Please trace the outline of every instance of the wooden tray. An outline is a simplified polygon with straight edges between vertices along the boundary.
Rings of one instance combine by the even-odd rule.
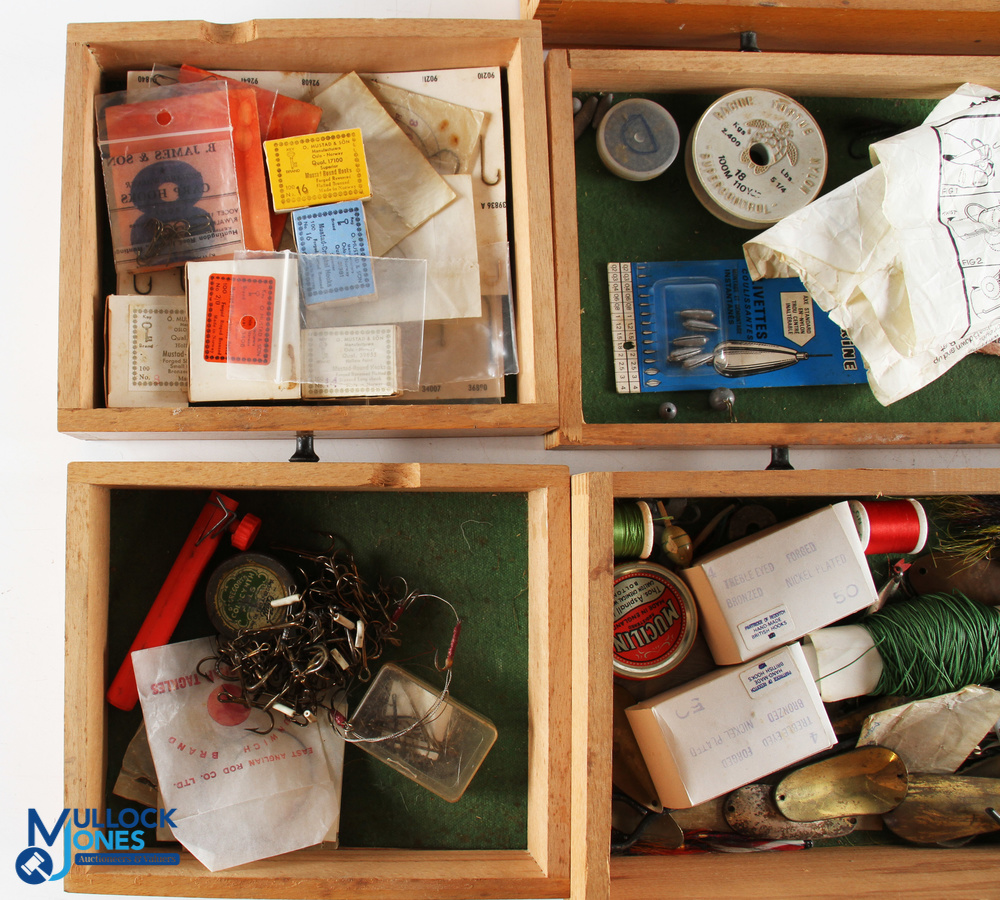
[[[456,492],[471,492],[488,502],[492,495],[517,495],[523,499],[522,521],[502,532],[527,543],[527,571],[522,572],[525,615],[514,622],[527,649],[527,670],[516,673],[528,697],[522,738],[527,752],[526,787],[515,813],[524,818],[525,846],[511,849],[392,849],[397,827],[384,825],[381,842],[352,848],[343,827],[340,850],[307,849],[212,874],[183,849],[179,866],[74,866],[65,881],[67,891],[180,896],[381,898],[550,897],[566,897],[569,887],[570,634],[570,497],[568,472],[564,467],[334,464],[204,464],[170,463],[124,464],[79,463],[69,466],[67,551],[65,757],[65,807],[104,810],[108,789],[108,747],[111,716],[104,692],[120,660],[109,660],[109,590],[113,535],[130,524],[112,521],[117,494],[149,490],[169,501],[170,495],[211,490],[325,494],[365,492],[386,502],[405,494],[428,503]],[[475,659],[462,659],[459,641],[453,689],[459,699],[461,679],[476,679]],[[458,601],[468,619],[465,631],[475,627],[475,600],[471,592]],[[469,547],[476,548],[476,529],[485,530],[489,523],[464,523]],[[147,535],[154,557],[160,552],[156,534]],[[474,803],[475,778],[462,801]],[[473,807],[465,813],[486,815],[485,809]],[[441,801],[444,818],[451,807]]]
[[[573,476],[573,707],[573,822],[572,898],[646,899],[650,897],[697,898],[736,897],[766,900],[785,895],[801,898],[908,896],[979,898],[996,896],[1000,845],[995,842],[955,849],[904,846],[813,848],[802,852],[714,853],[677,856],[609,857],[611,819],[613,508],[614,498],[846,498],[884,495],[917,497],[957,493],[997,493],[1000,483],[993,470],[845,470],[841,471],[594,473]]]
[[[159,22],[70,25],[68,32],[65,107],[60,292],[59,431],[87,438],[180,432],[192,437],[265,437],[303,431],[326,437],[409,436],[471,434],[542,434],[557,425],[557,368],[551,349],[555,339],[550,223],[540,25],[531,21],[331,20],[258,20],[230,26],[196,22]],[[490,404],[272,405],[253,404],[164,409],[109,409],[104,406],[104,297],[114,291],[114,268],[108,251],[101,252],[107,216],[95,141],[94,96],[121,88],[128,69],[147,69],[157,64],[225,69],[367,72],[499,66],[505,75],[507,102],[507,191],[520,375],[509,383],[507,402]]]
[[[669,4],[651,0],[521,0],[522,17],[541,21],[546,48],[595,46],[625,48],[660,47],[734,50],[742,32],[754,31],[761,50],[866,53],[947,53],[995,55],[1000,47],[1000,10],[987,0],[905,0],[889,3],[873,0],[789,0],[768,5],[753,0],[677,0]]]
[[[706,95],[705,106],[714,97],[750,84],[800,97],[909,98],[941,98],[966,82],[1000,84],[1000,63],[996,57],[893,56],[804,53],[762,53],[678,50],[550,50],[546,63],[551,159],[560,381],[560,427],[546,439],[548,447],[673,447],[763,445],[994,445],[1000,442],[1000,429],[991,403],[967,421],[895,421],[899,414],[873,409],[871,421],[832,421],[821,416],[809,421],[796,421],[793,389],[787,389],[789,420],[757,421],[741,416],[738,397],[735,423],[720,415],[712,421],[678,418],[670,422],[657,419],[655,405],[643,421],[588,421],[584,406],[581,313],[581,268],[576,163],[571,100],[574,93],[608,91],[620,93]],[[947,375],[955,377],[956,390],[975,392],[976,385],[961,381],[955,374],[961,363]],[[648,407],[652,398],[667,399],[666,395],[638,395]],[[614,393],[613,379],[597,389]],[[611,353],[610,334],[606,346],[593,352]],[[941,412],[933,415],[949,415],[947,402]],[[671,259],[668,246],[660,258]]]

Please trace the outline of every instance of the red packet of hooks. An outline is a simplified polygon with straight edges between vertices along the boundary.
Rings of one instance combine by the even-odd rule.
[[[249,87],[254,93],[256,99],[261,137],[264,141],[316,133],[323,112],[318,106],[288,97],[279,93],[232,79],[189,65],[182,65],[179,71],[182,83],[212,79],[228,82],[230,86]],[[275,249],[279,246],[288,213],[271,213],[272,242]]]
[[[245,274],[212,273],[208,281],[206,328],[204,357],[207,362],[229,362],[265,366],[271,362],[272,329],[276,297],[274,277]]]
[[[241,218],[245,249],[251,251],[270,251],[274,249],[274,242],[271,237],[269,196],[264,163],[263,148],[255,94],[250,90],[230,86],[228,92],[233,133],[234,160],[240,204]]]
[[[152,88],[142,92],[140,101],[131,103],[125,93],[100,96],[97,105],[98,140],[104,174],[115,263],[119,272],[149,271],[179,265],[187,261],[231,255],[244,247],[228,90],[226,84],[213,83]]]
[[[182,65],[179,70],[181,82],[187,83],[217,80],[235,87],[249,88],[255,94],[262,138],[266,140],[314,133],[318,127],[322,113],[320,108],[304,101],[294,99],[273,91],[189,65]]]

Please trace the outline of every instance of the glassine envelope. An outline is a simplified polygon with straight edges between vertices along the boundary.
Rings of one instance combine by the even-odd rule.
[[[458,199],[402,240],[393,251],[393,255],[402,258],[427,259],[427,288],[424,315],[425,320],[435,320],[479,316],[482,312],[479,265],[471,177],[467,175],[443,176]]]
[[[377,77],[364,78],[365,83],[411,140],[441,175],[470,174],[479,158],[480,137],[489,115],[484,112],[380,82]]]
[[[958,691],[908,703],[870,715],[865,721],[858,739],[858,746],[876,745],[895,750],[905,762],[907,771],[924,774],[950,774],[955,772],[1000,719],[1000,692],[980,685],[970,685]]]
[[[373,197],[366,204],[366,215],[372,256],[384,256],[401,240],[455,199],[455,194],[420,151],[414,145],[356,73],[348,73],[315,97],[313,102],[323,110],[320,131],[361,128]]]
[[[377,81],[381,85],[390,85],[487,113],[481,138],[480,153],[472,169],[478,240],[481,245],[507,242],[507,188],[502,84],[504,72],[498,67],[486,67],[383,73],[363,76]]]
[[[198,663],[216,652],[209,637],[134,652],[132,657],[150,746],[165,807],[173,810],[174,836],[212,872],[320,843],[339,822],[344,745],[327,721],[321,721],[304,727],[275,725],[265,736],[248,731],[249,727],[266,730],[271,722],[265,713],[218,700],[219,692],[237,693],[238,685],[198,674]]]

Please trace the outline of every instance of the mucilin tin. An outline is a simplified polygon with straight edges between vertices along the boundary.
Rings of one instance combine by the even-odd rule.
[[[643,680],[659,676],[672,669],[683,660],[692,647],[697,629],[697,611],[693,597],[684,583],[669,570],[654,563],[630,562],[617,565],[614,570],[614,628],[613,667],[615,675],[632,680]]]

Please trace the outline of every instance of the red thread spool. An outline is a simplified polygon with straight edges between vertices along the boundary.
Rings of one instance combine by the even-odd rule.
[[[849,503],[865,555],[890,554],[910,554],[918,552],[923,548],[928,536],[928,523],[926,514],[921,504],[913,499],[867,501],[851,500]]]

